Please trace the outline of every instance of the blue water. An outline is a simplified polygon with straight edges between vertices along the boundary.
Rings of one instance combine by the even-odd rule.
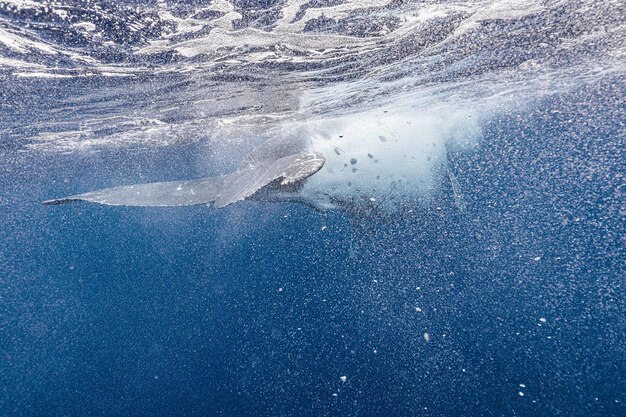
[[[13,416],[76,415],[391,416],[624,416],[626,374],[624,266],[624,162],[623,90],[618,80],[611,79],[538,104],[531,112],[502,115],[488,123],[478,149],[450,156],[469,207],[464,215],[455,210],[448,193],[411,219],[381,222],[353,219],[342,213],[321,213],[293,204],[244,203],[219,210],[205,206],[171,209],[109,207],[85,204],[55,207],[41,206],[40,201],[71,189],[91,189],[106,185],[98,179],[116,171],[130,178],[160,179],[195,176],[197,170],[183,162],[203,144],[143,150],[43,156],[3,149],[0,182],[0,332],[0,415]]]
[[[624,12],[618,3],[584,0],[556,2],[331,0],[221,0],[112,2],[0,0],[0,416],[433,416],[626,416],[626,77],[624,69]],[[428,155],[436,145],[447,150],[443,164],[423,158],[425,179],[433,183],[433,193],[410,209],[382,216],[348,210],[320,211],[294,203],[240,202],[221,209],[203,206],[172,208],[115,207],[83,203],[44,207],[41,201],[123,184],[200,178],[232,172],[255,144],[291,135],[337,135],[331,128],[360,125],[379,130],[375,114],[397,114],[402,125],[413,121],[415,150],[405,144],[404,150]],[[448,172],[458,179],[459,189],[454,191]]]

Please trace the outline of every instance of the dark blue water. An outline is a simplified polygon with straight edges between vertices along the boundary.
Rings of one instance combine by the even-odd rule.
[[[243,416],[626,416],[626,337],[624,165],[625,151],[623,85],[618,78],[608,80],[535,104],[533,112],[505,113],[490,121],[476,150],[449,155],[469,206],[465,214],[457,212],[448,191],[409,218],[374,221],[337,213],[324,214],[293,204],[244,203],[221,210],[210,208],[127,208],[80,204],[52,207],[39,204],[44,199],[118,183],[196,177],[209,172],[187,162],[203,145],[60,155],[19,152],[7,145],[0,150],[0,407],[1,416],[227,415]]]

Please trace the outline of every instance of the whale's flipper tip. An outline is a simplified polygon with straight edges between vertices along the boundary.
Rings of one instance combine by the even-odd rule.
[[[75,202],[80,201],[79,199],[69,198],[62,198],[58,199],[54,199],[48,200],[42,202],[43,205],[58,205]]]

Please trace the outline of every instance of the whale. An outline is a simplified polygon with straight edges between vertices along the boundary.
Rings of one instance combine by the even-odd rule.
[[[55,205],[79,201],[84,201],[106,205],[121,206],[170,207],[206,204],[212,204],[219,208],[225,207],[242,200],[253,199],[259,191],[265,189],[257,198],[263,195],[267,195],[270,190],[274,190],[278,193],[285,193],[298,188],[302,181],[319,171],[324,166],[325,158],[321,153],[307,150],[301,140],[291,139],[267,143],[252,150],[241,163],[239,169],[229,174],[192,180],[148,183],[112,187],[42,202],[47,205]]]
[[[47,206],[81,201],[116,206],[172,207],[206,204],[221,208],[246,200],[300,203],[322,211],[339,209],[376,213],[392,213],[413,207],[421,201],[427,200],[437,186],[435,173],[446,167],[446,149],[440,135],[427,134],[432,128],[426,129],[410,117],[394,117],[377,114],[376,117],[350,118],[348,122],[329,121],[310,132],[286,132],[284,137],[272,137],[254,148],[241,160],[237,169],[232,172],[206,178],[116,186],[44,201]],[[461,199],[458,180],[449,172],[456,201]]]

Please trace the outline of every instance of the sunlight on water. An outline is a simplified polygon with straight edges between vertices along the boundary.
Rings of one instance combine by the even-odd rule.
[[[571,7],[565,2],[513,1],[445,2],[398,2],[385,0],[322,2],[296,1],[272,2],[270,8],[256,8],[226,1],[95,4],[18,1],[0,3],[0,71],[16,85],[7,96],[14,106],[27,99],[30,90],[46,79],[59,80],[58,89],[67,91],[66,101],[48,103],[41,109],[52,117],[39,117],[28,132],[17,132],[24,148],[67,151],[122,146],[157,146],[216,137],[236,125],[250,124],[262,130],[282,120],[335,117],[378,110],[392,103],[413,109],[398,109],[403,114],[414,113],[416,118],[429,117],[432,108],[445,104],[454,112],[483,107],[497,108],[499,102],[524,104],[542,94],[558,94],[582,83],[589,83],[623,67],[619,2],[583,2]],[[110,82],[96,81],[114,76]],[[20,109],[6,109],[19,115]]]

